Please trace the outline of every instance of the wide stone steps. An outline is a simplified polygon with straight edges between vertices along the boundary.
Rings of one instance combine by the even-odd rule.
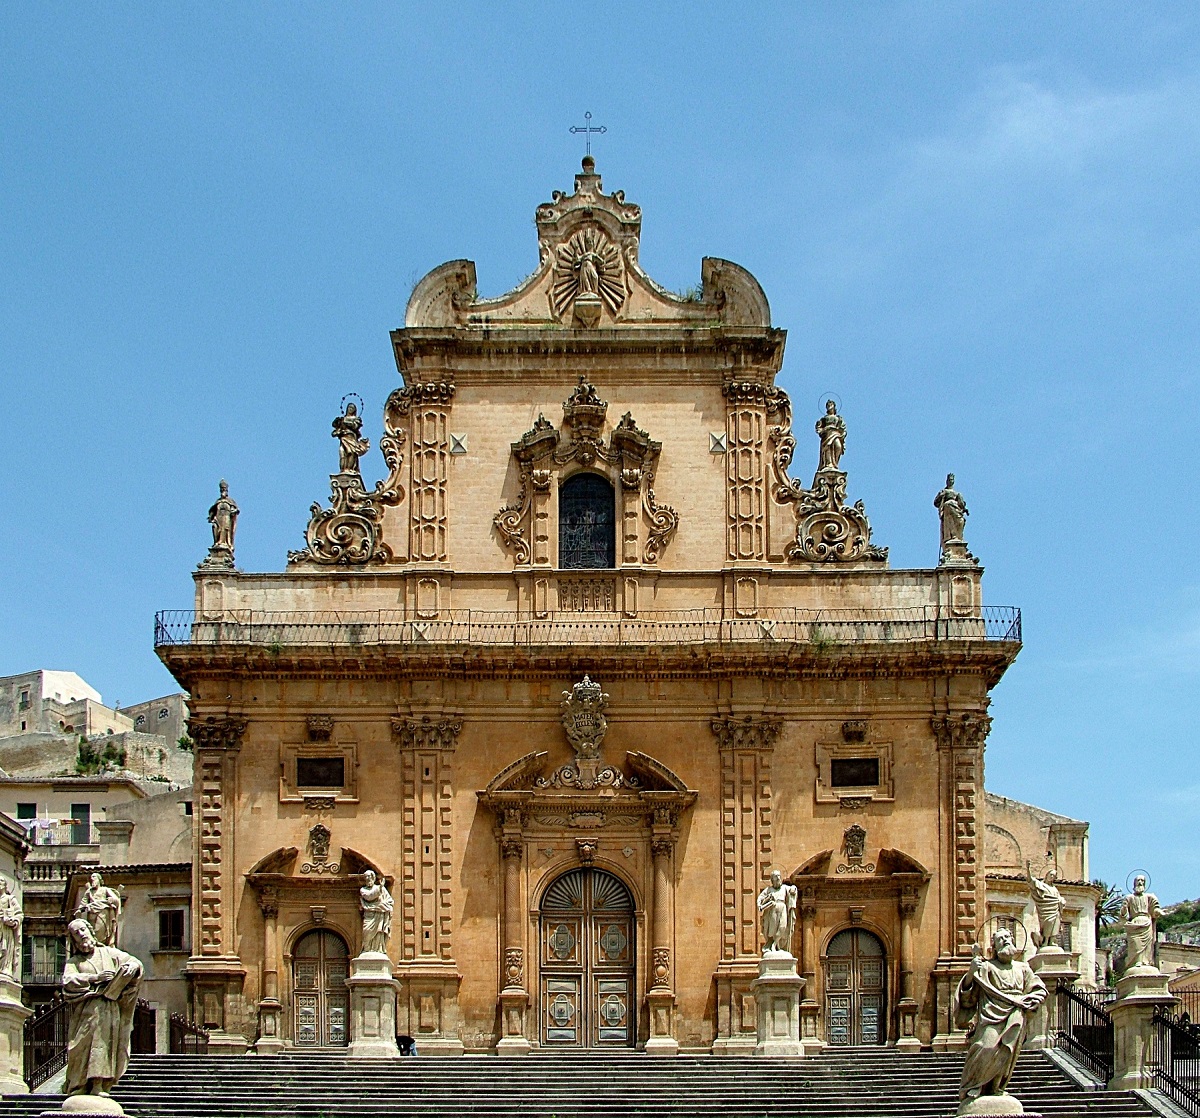
[[[781,1115],[845,1118],[852,1115],[885,1118],[946,1118],[955,1112],[962,1054],[898,1054],[888,1049],[851,1049],[805,1059],[764,1059],[713,1056],[656,1058],[635,1054],[436,1058],[424,1057],[398,1061],[353,1060],[339,1055],[289,1053],[278,1057],[135,1056],[115,1095],[130,1114],[140,1118],[339,1118],[343,1116],[429,1118],[462,1115],[474,1118],[704,1118],[777,1118]],[[1026,1053],[1021,1057],[1010,1088],[1030,1112],[1063,1117],[1146,1118],[1151,1113],[1134,1095],[1080,1090],[1040,1053]],[[0,1116],[36,1115],[59,1106],[59,1095],[9,1096],[0,1101]]]

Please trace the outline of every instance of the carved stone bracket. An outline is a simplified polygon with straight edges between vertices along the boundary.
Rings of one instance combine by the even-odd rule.
[[[313,715],[307,717],[307,732],[309,741],[315,742],[320,741],[329,741],[332,735],[333,723],[332,717],[325,715]]]
[[[247,719],[234,716],[208,716],[202,720],[193,717],[188,720],[188,735],[192,738],[196,750],[210,750],[235,751],[240,748],[242,738],[247,725]]]
[[[991,717],[984,714],[964,713],[957,717],[946,716],[932,719],[931,724],[938,748],[942,750],[961,750],[982,748],[991,724]]]
[[[732,717],[713,720],[711,724],[712,731],[717,738],[719,750],[772,750],[782,728],[782,722],[778,719],[758,717],[747,715],[741,718]]]
[[[435,718],[428,715],[418,717],[400,716],[392,719],[393,736],[398,740],[401,749],[410,750],[452,750],[456,747],[457,739],[462,727],[462,719],[455,717],[447,717]]]

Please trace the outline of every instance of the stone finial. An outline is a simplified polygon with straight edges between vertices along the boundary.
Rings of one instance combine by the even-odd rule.
[[[212,528],[213,542],[205,559],[199,566],[202,570],[234,570],[234,545],[236,525],[240,510],[236,504],[229,496],[228,483],[222,478],[219,483],[219,496],[216,502],[210,507],[207,518]]]

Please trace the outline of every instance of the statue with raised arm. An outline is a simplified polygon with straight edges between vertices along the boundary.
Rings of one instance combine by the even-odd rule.
[[[781,952],[789,954],[795,925],[798,899],[798,890],[796,886],[783,883],[780,870],[773,870],[770,877],[770,884],[761,890],[757,902],[764,941],[764,955],[770,952]]]
[[[820,446],[818,470],[838,470],[840,459],[845,450],[846,430],[845,421],[838,415],[835,401],[829,399],[826,403],[826,413],[817,421],[815,428],[820,440]]]
[[[1126,936],[1126,951],[1125,974],[1136,973],[1146,974],[1157,971],[1154,956],[1157,922],[1163,913],[1157,897],[1147,891],[1147,878],[1139,873],[1134,879],[1134,891],[1123,899],[1118,921],[1124,925]]]
[[[1047,994],[1046,986],[1027,964],[1017,959],[1018,952],[1011,931],[1002,927],[992,935],[992,959],[984,959],[981,948],[976,945],[970,969],[958,984],[954,1004],[955,1026],[966,1030],[970,1043],[961,1078],[959,1114],[984,1113],[1023,1113],[1019,1103],[1015,1098],[1007,1108],[972,1104],[982,1096],[1004,1096],[1023,1042],[1028,1016],[1041,1005]]]
[[[120,894],[104,884],[101,873],[93,872],[90,876],[88,884],[81,895],[74,914],[76,918],[83,919],[89,924],[98,943],[113,948],[116,944],[122,905]]]
[[[339,470],[343,473],[359,473],[359,460],[370,448],[370,441],[362,437],[362,418],[358,415],[357,406],[351,402],[346,405],[345,413],[334,418],[332,425],[332,435],[339,440]]]
[[[1064,904],[1063,898],[1056,886],[1057,874],[1053,867],[1048,868],[1044,877],[1040,879],[1032,873],[1031,866],[1027,860],[1027,876],[1039,924],[1039,930],[1034,936],[1034,942],[1041,952],[1054,949],[1057,945]]]
[[[0,974],[5,974],[15,979],[20,976],[21,950],[22,909],[7,880],[0,876]]]
[[[360,904],[363,922],[362,941],[362,952],[387,954],[387,942],[390,935],[394,902],[383,879],[379,878],[373,870],[368,869],[364,873],[365,884],[360,888]]]
[[[90,1113],[124,1113],[118,1104],[109,1098],[112,1087],[124,1073],[128,1060],[134,1011],[143,974],[142,965],[135,957],[112,946],[97,943],[89,922],[77,917],[67,927],[74,951],[65,965],[62,978],[62,994],[68,1006],[67,1068],[65,1089],[67,1096],[88,1095],[105,1099],[91,1110],[85,1105],[64,1104],[64,1109]]]
[[[946,486],[935,496],[934,505],[939,512],[941,531],[940,535],[942,551],[946,552],[947,543],[963,543],[968,510],[962,495],[955,490],[955,474],[947,474]]]

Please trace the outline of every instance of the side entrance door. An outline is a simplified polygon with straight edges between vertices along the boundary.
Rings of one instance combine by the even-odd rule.
[[[323,930],[312,930],[300,938],[293,953],[293,1036],[296,1047],[335,1047],[348,1045],[348,1024],[349,991],[346,984],[349,968],[349,954],[345,941],[335,933]]]
[[[634,938],[634,905],[629,891],[619,879],[606,871],[585,867],[568,872],[554,881],[544,896],[541,911],[540,948],[540,1041],[546,1048],[631,1048],[636,1040],[634,1001],[635,965]]]
[[[885,1044],[887,1038],[886,995],[886,959],[882,942],[870,932],[862,929],[845,929],[834,936],[827,949],[825,969],[826,1011],[826,1040],[832,1046]]]

